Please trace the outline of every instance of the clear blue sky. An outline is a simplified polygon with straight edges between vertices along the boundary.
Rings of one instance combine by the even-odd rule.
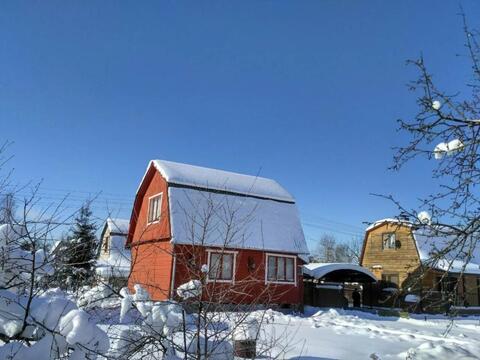
[[[415,112],[415,98],[404,85],[415,76],[404,60],[416,57],[422,52],[440,82],[455,90],[464,90],[468,74],[464,59],[454,55],[464,52],[458,1],[318,1],[1,1],[0,9],[0,139],[15,141],[9,151],[15,156],[11,162],[18,182],[44,179],[43,202],[53,201],[70,189],[72,193],[70,204],[75,207],[90,193],[103,192],[95,208],[100,217],[107,201],[119,216],[129,216],[131,201],[148,161],[153,157],[275,178],[297,198],[308,239],[314,239],[324,232],[333,232],[345,240],[364,229],[362,222],[395,215],[395,209],[389,202],[373,197],[371,193],[393,194],[408,205],[414,206],[417,198],[427,193],[431,185],[429,164],[421,161],[411,164],[398,174],[387,171],[393,153],[390,148],[405,141],[405,136],[396,132],[396,118],[412,116]],[[479,27],[480,1],[462,1],[471,23]]]

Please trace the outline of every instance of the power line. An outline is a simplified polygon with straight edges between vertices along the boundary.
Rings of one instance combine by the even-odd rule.
[[[311,227],[340,234],[352,236],[362,236],[365,234],[358,232],[354,232],[336,229],[323,225],[304,221],[302,223],[304,226]]]
[[[320,222],[321,223],[329,223],[330,227],[331,225],[338,226],[343,228],[347,228],[351,231],[356,232],[363,232],[364,230],[365,229],[359,226],[345,223],[319,216],[313,216],[310,214],[301,213],[301,215],[304,215],[313,219],[314,221],[312,222],[316,223]]]
[[[67,193],[77,193],[92,194],[96,194],[101,193],[101,194],[110,196],[118,198],[122,198],[126,199],[125,195],[124,194],[120,194],[105,192],[101,190],[92,191],[84,190],[80,190],[66,189],[49,187],[39,186],[39,190],[44,191],[49,191]],[[28,186],[10,185],[8,184],[4,187],[24,189],[29,187]],[[32,184],[31,188],[36,188]],[[132,197],[128,197],[128,199],[135,197],[133,195]]]

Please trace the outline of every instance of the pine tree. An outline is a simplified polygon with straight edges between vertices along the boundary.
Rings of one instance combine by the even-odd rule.
[[[59,280],[64,282],[64,285],[75,288],[81,285],[89,284],[94,274],[94,262],[96,255],[97,243],[96,234],[97,226],[92,219],[92,212],[90,208],[90,202],[86,202],[80,209],[73,225],[70,231],[71,233],[59,246],[57,253],[57,263]]]

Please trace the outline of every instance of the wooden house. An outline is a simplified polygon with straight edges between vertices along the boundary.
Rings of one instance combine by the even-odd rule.
[[[308,251],[294,198],[274,180],[213,169],[154,159],[149,164],[136,194],[127,243],[132,249],[132,268],[129,280],[129,287],[139,283],[148,290],[154,300],[176,298],[176,289],[186,282],[204,277],[206,284],[203,295],[213,297],[216,302],[249,304],[265,302],[279,304],[299,305],[302,301],[302,277],[301,268]]]
[[[125,286],[130,272],[130,259],[131,255],[129,249],[125,248],[128,232],[129,224],[129,220],[114,218],[108,218],[105,223],[102,230],[101,235],[100,247],[96,264],[96,272],[102,281],[118,288]]]
[[[397,289],[398,295],[416,294],[419,299],[424,299],[424,307],[442,306],[445,302],[450,301],[454,305],[462,307],[467,306],[480,306],[480,251],[476,250],[471,257],[466,257],[464,252],[460,249],[441,256],[444,246],[452,241],[452,236],[440,228],[415,227],[409,222],[396,219],[385,219],[376,222],[367,228],[360,259],[360,264],[371,271],[387,290]]]

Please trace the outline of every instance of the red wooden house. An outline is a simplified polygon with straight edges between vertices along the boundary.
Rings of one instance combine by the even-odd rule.
[[[267,301],[271,303],[296,305],[302,303],[303,287],[301,268],[308,251],[294,198],[274,180],[161,160],[153,160],[149,164],[137,192],[130,222],[130,228],[127,243],[132,249],[132,266],[129,281],[129,288],[138,283],[146,288],[155,300],[175,298],[177,286],[204,275],[207,284],[206,291],[213,295],[216,290],[228,287],[227,295],[223,294],[217,301],[233,303],[251,303]]]

